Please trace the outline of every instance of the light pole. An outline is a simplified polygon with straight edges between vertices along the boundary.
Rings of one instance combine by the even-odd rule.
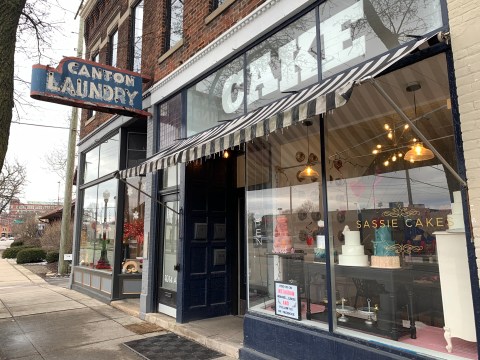
[[[104,214],[103,235],[101,252],[99,260],[98,260],[96,268],[99,269],[109,269],[111,268],[107,257],[107,247],[106,249],[107,241],[107,207],[110,195],[109,191],[105,190],[103,193],[104,203],[105,201]]]

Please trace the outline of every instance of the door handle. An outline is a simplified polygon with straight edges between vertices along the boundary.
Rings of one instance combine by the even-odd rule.
[[[174,265],[173,269],[175,270],[173,271],[178,271],[176,272],[180,271],[180,264],[176,263],[178,264]]]

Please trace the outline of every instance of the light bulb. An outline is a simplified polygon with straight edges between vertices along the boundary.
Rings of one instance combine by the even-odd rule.
[[[418,140],[415,138],[413,138],[413,142],[416,142]]]
[[[385,165],[383,166],[388,166],[389,165],[389,161],[387,159],[383,164]]]
[[[415,151],[418,156],[420,156],[422,153],[422,149],[420,145],[418,143],[415,147]]]
[[[376,149],[375,149],[371,152],[375,155],[378,154],[378,150]]]
[[[391,139],[393,138],[393,132],[391,131],[390,130],[387,136],[390,140]]]
[[[377,149],[381,149],[382,145],[379,144],[375,147],[377,147]]]
[[[398,153],[398,157],[401,157],[399,158],[403,157],[403,154],[402,153]]]
[[[385,130],[389,130],[390,128],[390,126],[386,123],[384,126]]]
[[[414,158],[411,158],[410,161],[410,163],[414,163],[415,162]]]
[[[397,156],[395,155],[393,155],[391,159],[392,161],[396,161],[397,160]]]
[[[407,124],[406,125],[405,123],[404,128],[406,131],[409,127],[409,125]]]

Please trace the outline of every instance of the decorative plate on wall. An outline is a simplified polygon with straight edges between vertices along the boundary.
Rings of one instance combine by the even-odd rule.
[[[296,157],[297,162],[303,162],[305,159],[305,154],[302,152],[299,151],[297,152],[295,157]]]

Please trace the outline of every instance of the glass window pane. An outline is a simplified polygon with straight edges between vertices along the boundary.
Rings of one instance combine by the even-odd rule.
[[[290,92],[302,89],[318,81],[317,42],[315,12],[312,11],[269,38],[251,50],[247,52],[247,108],[248,112],[265,105],[275,100],[285,96]]]
[[[116,134],[109,139],[104,142],[100,145],[100,156],[99,173],[99,177],[100,177],[118,170],[119,166],[119,134]]]
[[[295,291],[300,297],[301,301],[298,306],[303,319],[307,318],[323,322],[328,321],[324,299],[327,297],[325,275],[308,277],[307,264],[311,264],[314,260],[325,261],[325,254],[323,236],[323,213],[320,177],[321,167],[318,161],[320,152],[319,118],[315,118],[310,126],[299,124],[292,126],[280,133],[275,133],[247,144],[246,160],[246,189],[247,226],[248,242],[249,306],[250,310],[274,314],[284,303],[279,305],[274,286],[276,281],[297,287]],[[309,165],[312,170],[312,176],[306,177],[303,172]]]
[[[113,68],[117,66],[117,62],[118,42],[118,31],[115,31],[110,37],[109,52],[110,50],[110,64]]]
[[[114,254],[116,231],[116,202],[117,184],[116,180],[110,180],[106,182],[86,189],[85,188],[84,193],[82,223],[82,229],[80,239],[79,265],[97,269],[111,271],[114,258]]]
[[[180,137],[180,129],[182,118],[181,94],[178,94],[169,100],[159,105],[159,150],[164,149],[174,143],[174,141]]]
[[[391,0],[384,1],[374,0],[365,1],[347,0],[333,1],[329,0],[320,5],[320,29],[322,48],[322,77],[325,78],[330,76],[412,40],[414,36],[421,36],[442,27],[442,14],[440,0],[416,0],[407,2]]]
[[[183,38],[183,0],[171,0],[170,11],[170,24],[169,48],[173,47],[175,44]]]
[[[229,120],[244,114],[244,81],[243,56],[235,60],[188,89],[187,98],[187,137],[216,126],[223,120]]]
[[[83,183],[87,183],[98,178],[98,174],[99,168],[98,170],[99,162],[99,148],[97,147],[85,153],[84,175],[84,179]]]
[[[143,133],[129,133],[127,143],[127,168],[133,167],[140,163],[146,159],[146,151],[147,135]]]
[[[432,152],[428,152],[416,134],[373,88],[360,86],[347,104],[327,116],[327,156],[331,165],[327,170],[329,242],[333,247],[335,298],[337,302],[338,330],[353,329],[384,339],[389,339],[423,348],[443,350],[446,345],[443,330],[450,313],[457,311],[459,302],[449,303],[453,283],[449,277],[453,264],[467,264],[466,253],[456,252],[452,249],[465,248],[466,238],[461,230],[452,238],[452,227],[463,225],[459,183]],[[377,80],[385,90],[453,168],[457,167],[452,114],[447,104],[450,96],[445,55],[441,54],[384,76]],[[432,337],[431,344],[413,340],[415,332],[418,339],[427,334],[439,334]],[[416,91],[409,91],[404,79],[415,79],[419,85]],[[446,245],[457,242],[445,258],[440,251],[446,238]],[[473,308],[471,303],[462,299],[462,312]],[[454,217],[458,218],[455,225],[448,222]],[[453,282],[458,283],[464,277],[458,276]],[[457,214],[452,216],[452,209],[456,209]],[[417,145],[423,149],[417,153]],[[450,271],[442,272],[448,266]]]
[[[163,188],[167,188],[180,185],[179,184],[178,177],[178,165],[174,165],[176,166],[171,166],[163,170]]]
[[[140,72],[141,70],[142,43],[143,27],[143,11],[144,5],[142,0],[134,7],[133,12],[133,28],[134,26],[133,32],[132,47],[133,59],[132,70],[135,72]]]
[[[164,221],[165,227],[163,237],[163,275],[161,287],[168,290],[175,291],[177,290],[177,273],[174,269],[174,265],[177,264],[178,230],[178,214],[171,210],[165,207],[165,217]],[[170,208],[178,212],[178,201],[171,201],[164,203]]]
[[[128,184],[126,185],[125,198],[124,223],[123,230],[122,253],[122,273],[129,274],[142,272],[144,237],[145,196],[145,195],[137,189],[145,190],[142,177],[134,177],[128,179]]]

